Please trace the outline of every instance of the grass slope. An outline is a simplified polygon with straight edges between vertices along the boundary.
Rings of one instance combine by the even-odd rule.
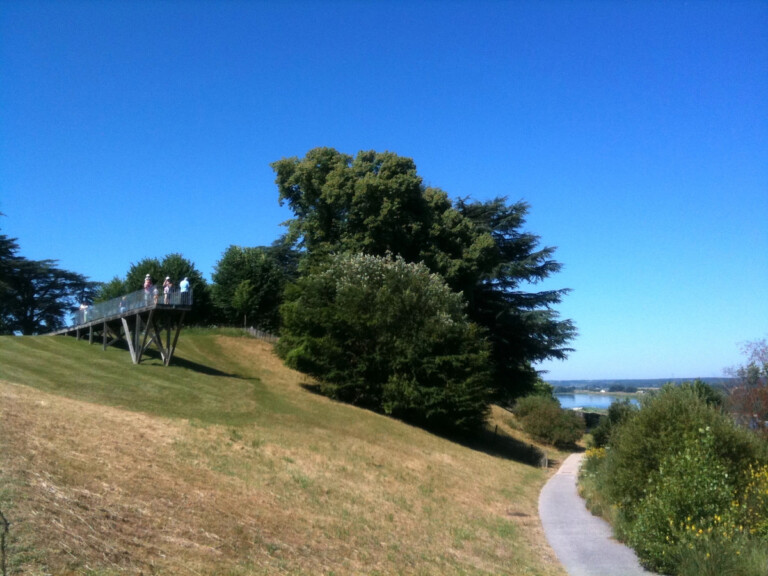
[[[494,446],[464,446],[393,420],[329,400],[306,391],[307,377],[285,368],[266,343],[221,332],[189,331],[182,334],[174,365],[164,368],[158,359],[132,365],[127,352],[60,337],[0,337],[0,509],[11,523],[5,560],[8,574],[499,574],[564,575],[544,539],[537,513],[537,498],[548,472],[513,460],[507,448],[517,444],[497,436]],[[502,420],[498,411],[499,430],[513,433]]]

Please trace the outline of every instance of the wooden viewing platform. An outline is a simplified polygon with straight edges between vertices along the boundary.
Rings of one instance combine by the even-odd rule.
[[[145,351],[153,344],[158,348],[164,365],[169,365],[176,348],[185,315],[192,307],[192,292],[181,293],[176,290],[168,295],[147,295],[143,290],[78,311],[74,316],[71,326],[49,333],[49,335],[62,335],[75,337],[79,340],[88,337],[89,344],[101,340],[103,350],[119,342],[126,342],[134,364],[139,364]],[[163,332],[165,332],[165,342],[163,342]]]

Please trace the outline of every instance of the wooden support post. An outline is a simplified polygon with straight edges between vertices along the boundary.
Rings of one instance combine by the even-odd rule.
[[[182,311],[177,324],[176,331],[175,335],[173,339],[173,344],[169,348],[168,362],[166,365],[169,363],[175,351],[177,343],[183,324],[184,317],[185,315],[185,311]]]
[[[105,351],[107,347],[107,324],[105,320],[103,323],[102,331],[103,331],[102,335],[103,345],[103,350]]]
[[[132,360],[134,364],[138,364],[135,350],[133,337],[131,333],[129,325],[125,317],[124,316],[121,320],[126,336],[126,340],[128,344]]]
[[[121,331],[119,325],[116,331],[108,322],[104,321],[104,333],[103,337],[104,347],[104,351],[109,346],[114,344],[121,339]]]
[[[138,349],[138,363],[140,363],[143,353],[148,346],[147,340],[150,334],[150,327],[153,321],[154,309],[151,309],[147,320],[145,324],[144,335],[141,346]],[[138,318],[141,315],[137,315]]]
[[[170,351],[171,343],[172,316],[168,315],[166,319],[166,349]]]
[[[93,325],[90,325],[89,328],[89,344],[93,344]]]
[[[167,365],[167,352],[163,345],[161,333],[158,331],[156,322],[153,318],[151,326],[154,334],[153,338],[159,350],[164,364]]]
[[[141,320],[140,313],[136,312],[136,325],[134,337],[135,339],[135,344],[136,356],[134,360],[135,365],[139,363],[141,358],[140,344],[141,324]]]

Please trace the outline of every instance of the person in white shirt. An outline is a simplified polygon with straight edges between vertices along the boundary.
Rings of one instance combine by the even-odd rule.
[[[181,300],[182,304],[188,304],[189,300],[189,292],[190,284],[187,276],[179,284],[181,295]]]

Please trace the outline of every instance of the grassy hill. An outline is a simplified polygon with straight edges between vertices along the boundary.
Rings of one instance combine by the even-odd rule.
[[[396,421],[312,394],[307,377],[285,368],[266,343],[232,333],[189,330],[182,334],[173,366],[163,367],[158,359],[132,365],[127,352],[60,337],[0,337],[0,509],[12,525],[6,539],[7,574],[457,574],[564,575],[543,536],[537,513],[537,495],[550,472],[518,460],[529,456],[504,411],[493,412],[499,434],[488,434],[475,445],[462,445]],[[556,462],[563,455],[550,450],[549,457]]]

